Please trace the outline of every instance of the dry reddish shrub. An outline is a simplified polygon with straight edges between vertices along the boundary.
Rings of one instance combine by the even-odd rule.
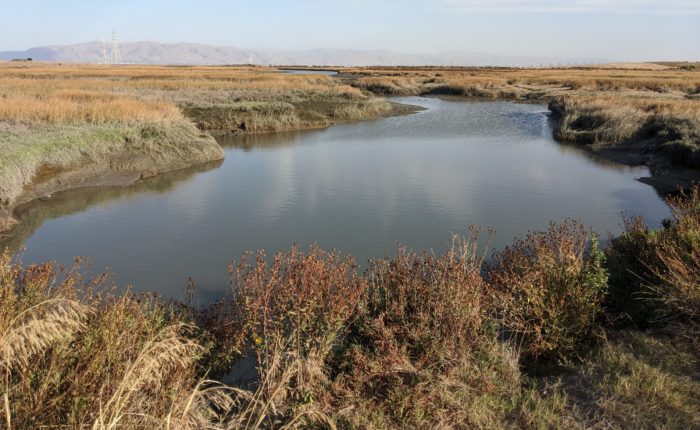
[[[249,334],[259,354],[260,365],[264,365],[265,355],[270,351],[267,343],[282,338],[293,342],[290,346],[302,357],[307,355],[312,349],[320,347],[328,336],[335,338],[356,309],[366,287],[364,281],[356,274],[353,259],[341,257],[337,252],[328,253],[313,245],[308,253],[300,252],[297,246],[288,252],[275,254],[269,266],[263,251],[257,253],[254,264],[249,263],[246,255],[235,270],[235,286],[248,326]]]
[[[333,387],[335,409],[368,408],[386,417],[400,426],[446,419],[451,414],[459,414],[453,398],[445,394],[455,387],[469,386],[468,390],[459,390],[459,396],[466,394],[472,399],[489,388],[482,375],[475,377],[465,370],[480,367],[493,358],[487,350],[495,337],[489,337],[485,314],[488,300],[483,279],[480,274],[484,256],[477,253],[477,230],[473,228],[470,240],[456,239],[451,250],[440,256],[426,253],[419,254],[401,249],[395,257],[372,261],[368,276],[369,292],[335,365],[336,376]],[[502,362],[500,356],[492,361]]]
[[[531,233],[496,255],[495,263],[488,271],[488,278],[494,293],[494,309],[507,334],[514,337],[522,345],[524,356],[528,358],[563,358],[575,350],[580,341],[590,336],[595,328],[595,321],[599,314],[607,286],[607,273],[603,267],[604,256],[598,248],[597,239],[589,240],[588,230],[579,222],[568,220],[561,223],[552,223],[546,232]]]
[[[244,317],[249,344],[256,355],[259,387],[251,401],[245,404],[242,413],[250,422],[269,423],[275,420],[296,421],[302,417],[309,422],[325,421],[325,417],[310,400],[322,393],[327,382],[326,362],[349,320],[355,313],[366,288],[366,281],[356,274],[353,259],[341,257],[337,252],[328,253],[313,245],[306,254],[295,247],[289,252],[276,254],[269,265],[264,253],[259,251],[253,264],[249,262],[249,255],[244,256],[235,271],[235,301]]]
[[[368,276],[370,284],[368,298],[358,325],[364,331],[363,335],[379,346],[378,351],[382,355],[385,350],[396,350],[420,365],[438,362],[455,354],[477,341],[481,337],[486,303],[484,282],[480,274],[484,256],[477,253],[476,237],[477,233],[475,229],[470,240],[456,238],[453,247],[440,257],[425,253],[419,254],[401,249],[395,257],[372,261]]]

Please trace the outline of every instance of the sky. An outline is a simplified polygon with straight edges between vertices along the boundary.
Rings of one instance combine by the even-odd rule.
[[[38,46],[70,44],[111,38],[111,29],[116,29],[120,42],[153,41],[165,43],[192,42],[248,48],[265,48],[294,50],[320,48],[379,49],[405,53],[432,53],[450,51],[470,51],[509,55],[592,58],[626,61],[700,60],[700,0],[347,0],[115,0],[111,1],[43,0],[0,0],[0,50],[21,50]]]

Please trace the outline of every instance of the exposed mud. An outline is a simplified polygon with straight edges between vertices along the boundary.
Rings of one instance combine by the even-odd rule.
[[[20,193],[15,196],[5,197],[0,205],[0,232],[8,231],[16,225],[17,221],[13,215],[15,208],[35,200],[51,198],[53,194],[68,190],[90,187],[113,186],[124,186],[133,184],[143,179],[163,173],[182,169],[195,165],[223,159],[223,149],[213,140],[205,145],[197,145],[196,150],[185,150],[173,148],[173,153],[169,155],[126,150],[109,157],[97,160],[88,159],[68,165],[40,167],[29,184],[24,185]]]

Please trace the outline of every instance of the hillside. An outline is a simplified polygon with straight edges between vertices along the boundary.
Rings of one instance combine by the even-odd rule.
[[[200,65],[244,64],[261,65],[286,65],[379,66],[403,65],[408,66],[424,65],[447,66],[525,66],[587,64],[605,62],[600,59],[538,57],[501,55],[479,52],[447,52],[432,54],[404,54],[381,50],[321,49],[294,51],[257,49],[244,49],[236,47],[186,43],[163,44],[155,42],[122,43],[120,48],[123,62],[135,64],[177,64]],[[0,60],[11,60],[17,58],[32,58],[33,60],[90,63],[100,63],[103,59],[101,42],[87,42],[70,45],[37,47],[22,51],[0,51]]]

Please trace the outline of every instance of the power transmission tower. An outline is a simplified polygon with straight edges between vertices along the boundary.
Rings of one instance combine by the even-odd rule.
[[[102,57],[102,64],[108,64],[111,62],[110,61],[107,50],[107,44],[105,39],[103,36],[102,41],[101,51]]]
[[[120,64],[122,60],[121,59],[121,55],[119,47],[119,43],[118,43],[115,30],[113,30],[112,33],[113,55],[113,64]]]

